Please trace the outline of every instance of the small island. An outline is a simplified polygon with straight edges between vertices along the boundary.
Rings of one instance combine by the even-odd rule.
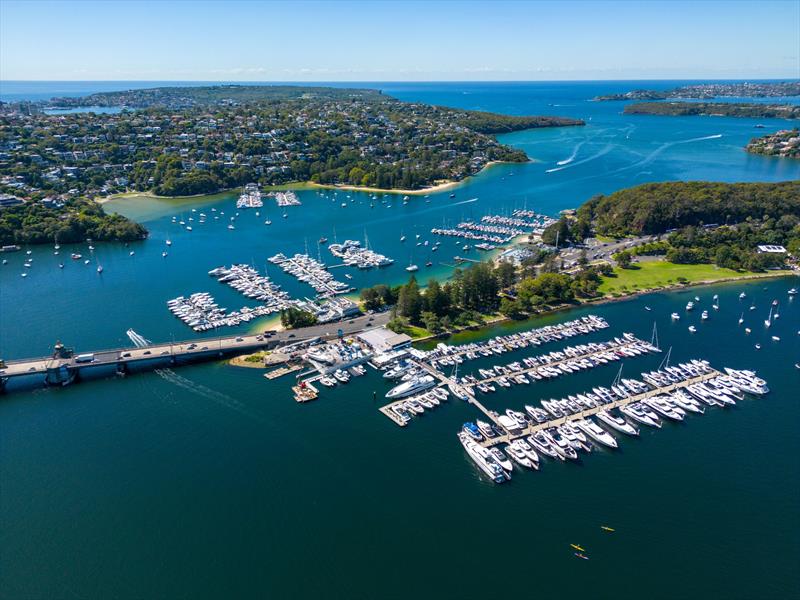
[[[717,116],[755,118],[800,119],[800,105],[772,105],[752,103],[738,103],[680,102],[643,102],[627,105],[622,113],[629,115],[685,116]]]
[[[796,128],[789,130],[782,130],[775,133],[752,139],[745,148],[747,152],[769,156],[800,159],[800,131]]]
[[[748,82],[734,83],[711,83],[683,86],[664,91],[654,90],[633,90],[625,93],[596,96],[593,101],[648,101],[684,98],[699,99],[711,99],[721,97],[775,97],[800,96],[800,81],[793,81],[789,82],[764,82],[752,83]]]
[[[95,94],[81,98],[57,98],[49,102],[0,104],[0,127],[8,149],[0,153],[0,193],[14,193],[35,201],[49,196],[101,198],[124,192],[146,192],[169,197],[216,193],[255,182],[262,186],[310,183],[390,190],[419,190],[469,177],[493,162],[527,162],[525,152],[500,143],[494,135],[534,128],[585,125],[581,120],[552,116],[511,116],[406,102],[389,97],[378,90],[292,86],[222,85],[201,87],[169,87]],[[95,106],[120,109],[117,113],[46,114],[53,107],[71,109]]]

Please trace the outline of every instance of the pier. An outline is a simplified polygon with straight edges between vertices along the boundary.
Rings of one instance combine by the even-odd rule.
[[[487,448],[502,443],[508,443],[516,439],[530,435],[542,430],[559,426],[576,419],[581,419],[592,416],[601,411],[606,411],[661,395],[671,393],[678,389],[684,388],[696,383],[700,383],[724,375],[720,372],[712,368],[710,372],[665,386],[651,389],[641,394],[637,394],[595,407],[586,409],[579,413],[557,418],[541,423],[532,424],[520,431],[485,439],[478,443]],[[476,400],[469,403],[477,406],[492,422],[501,427],[496,413],[487,409]]]

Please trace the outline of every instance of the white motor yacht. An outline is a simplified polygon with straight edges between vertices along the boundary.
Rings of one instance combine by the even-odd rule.
[[[605,410],[602,410],[595,414],[599,421],[612,428],[622,433],[633,436],[638,436],[639,432],[635,427],[620,417],[615,416]]]
[[[617,442],[612,435],[601,428],[594,422],[589,419],[582,419],[574,421],[575,426],[582,430],[587,435],[597,442],[611,448],[617,448],[618,446]]]
[[[465,433],[459,432],[458,437],[467,453],[476,465],[491,479],[498,484],[510,480],[510,475],[491,455],[488,450],[484,448],[474,441]]]
[[[386,393],[386,398],[401,398],[429,389],[435,385],[435,379],[429,375],[418,377],[414,377],[396,386]]]

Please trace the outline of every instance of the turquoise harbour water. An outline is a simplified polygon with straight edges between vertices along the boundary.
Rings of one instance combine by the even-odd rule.
[[[516,473],[509,484],[495,487],[480,476],[454,436],[461,423],[479,416],[473,408],[454,400],[400,429],[377,411],[388,385],[374,373],[323,394],[317,402],[299,406],[291,399],[289,379],[266,381],[259,372],[217,364],[186,366],[164,374],[138,373],[121,382],[109,375],[63,389],[31,389],[0,398],[0,594],[3,598],[146,598],[267,596],[276,598],[479,597],[578,594],[594,598],[784,598],[799,597],[800,475],[796,429],[800,348],[800,306],[786,294],[798,281],[789,279],[717,285],[574,310],[455,338],[458,342],[596,313],[608,319],[612,327],[581,339],[602,341],[628,330],[648,340],[655,320],[662,348],[672,347],[673,362],[703,356],[719,367],[755,368],[768,381],[773,393],[657,431],[645,430],[639,440],[622,439],[619,452],[595,451],[579,464],[545,463],[539,473]],[[588,103],[593,95],[653,86],[646,82],[563,84],[380,84],[397,98],[514,114],[556,114],[587,119],[587,127],[518,132],[502,139],[527,151],[533,163],[493,167],[451,192],[372,202],[367,194],[299,192],[303,206],[290,208],[286,219],[269,203],[258,217],[242,210],[233,232],[222,222],[234,213],[235,195],[179,201],[115,201],[108,206],[145,222],[151,238],[129,246],[98,244],[95,253],[105,272],[68,259],[73,250],[89,256],[87,246],[31,248],[35,266],[21,279],[24,252],[4,256],[10,263],[0,267],[0,357],[43,355],[57,338],[81,351],[125,344],[128,327],[155,341],[196,337],[165,309],[168,297],[207,290],[231,310],[249,302],[205,273],[217,265],[249,261],[261,268],[274,252],[315,252],[319,236],[363,239],[365,228],[373,247],[397,260],[392,268],[365,273],[351,271],[354,286],[404,281],[409,259],[422,265],[429,255],[411,244],[416,234],[433,242],[429,227],[524,206],[553,215],[592,196],[647,181],[698,179],[775,181],[800,178],[799,163],[747,155],[741,148],[755,134],[789,126],[787,122],[748,119],[624,117],[621,103]],[[609,383],[618,365],[486,396],[486,406],[500,410]],[[458,245],[445,238],[430,270],[421,266],[419,277],[447,276]],[[170,222],[173,215],[210,214],[213,206],[227,215],[186,232]],[[631,376],[659,365],[661,355],[625,360],[624,374]],[[295,296],[313,292],[272,267],[268,273]],[[673,324],[668,317],[695,295],[702,297],[700,309]],[[780,318],[768,332],[763,326],[772,298],[781,301]],[[701,324],[699,312],[719,293],[722,307]],[[515,359],[507,356],[468,364],[468,370]],[[571,543],[586,547],[589,562],[574,558]],[[160,257],[167,238],[174,242],[166,259]]]

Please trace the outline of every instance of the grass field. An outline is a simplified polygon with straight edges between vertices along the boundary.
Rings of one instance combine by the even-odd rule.
[[[684,283],[710,282],[719,280],[758,276],[758,273],[720,268],[709,264],[676,264],[660,261],[636,263],[632,269],[614,268],[615,277],[604,277],[599,289],[603,295],[632,293],[638,290],[644,290]]]

